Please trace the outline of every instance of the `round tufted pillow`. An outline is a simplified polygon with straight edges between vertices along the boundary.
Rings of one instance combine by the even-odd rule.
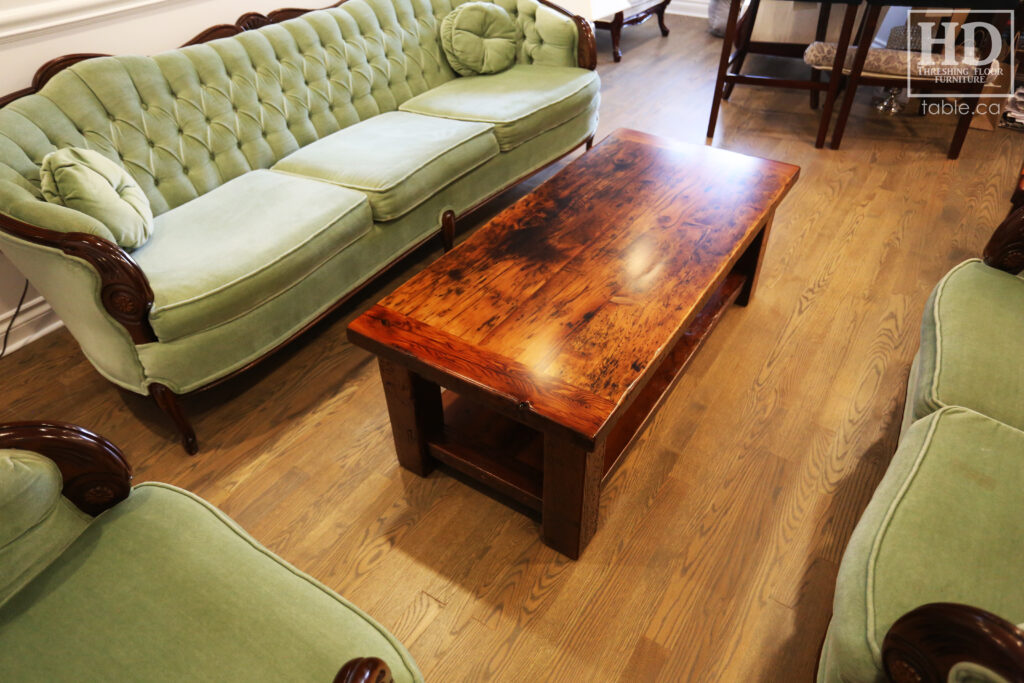
[[[514,20],[505,9],[489,2],[467,2],[455,8],[442,20],[440,30],[441,43],[448,62],[457,73],[464,76],[496,73],[508,69],[515,62],[517,30]]]
[[[153,231],[153,214],[147,197],[129,173],[116,163],[97,152],[81,148],[68,147],[51,152],[43,158],[40,169],[41,189],[46,201],[82,212],[101,222],[111,231],[119,247],[136,248],[144,245]]]

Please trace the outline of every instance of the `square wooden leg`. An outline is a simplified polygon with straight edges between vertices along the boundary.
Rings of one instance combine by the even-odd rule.
[[[434,463],[427,448],[427,439],[443,429],[443,411],[440,388],[437,384],[428,381],[397,364],[379,357],[378,361],[390,418],[398,460],[403,467],[421,476],[427,476],[433,468]]]
[[[544,441],[541,534],[546,544],[572,559],[577,560],[597,530],[600,491],[603,471],[605,446],[603,440],[594,450],[588,451],[576,444],[557,435],[545,434]]]
[[[767,243],[768,234],[771,228],[774,216],[774,210],[767,218],[761,230],[735,264],[733,272],[745,275],[747,279],[736,299],[736,304],[742,306],[748,305],[755,291]]]

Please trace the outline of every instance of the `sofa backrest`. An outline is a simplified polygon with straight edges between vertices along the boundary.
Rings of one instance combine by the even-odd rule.
[[[170,210],[248,171],[268,167],[294,150],[347,126],[383,112],[395,110],[404,101],[455,77],[442,52],[438,36],[439,21],[459,3],[451,0],[349,0],[342,5],[229,37],[152,56],[115,56],[84,60],[58,73],[36,93],[16,100],[0,110],[0,183],[11,182],[2,195],[43,200],[39,188],[39,166],[44,156],[56,148],[72,146],[93,149],[120,163],[134,177],[150,200],[154,215]],[[518,61],[531,61],[536,50],[535,0],[496,0],[515,16],[530,49],[520,48]],[[531,7],[521,17],[516,2]]]

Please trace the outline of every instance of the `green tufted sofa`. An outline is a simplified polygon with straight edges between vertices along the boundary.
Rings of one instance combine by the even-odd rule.
[[[515,65],[493,75],[460,77],[449,67],[438,38],[439,23],[459,3],[448,0],[349,0],[332,8],[244,15],[236,25],[215,26],[184,47],[151,57],[74,55],[52,61],[38,72],[33,86],[0,101],[0,250],[50,302],[99,373],[122,388],[152,397],[175,422],[190,454],[198,449],[194,433],[176,398],[243,370],[300,333],[385,268],[440,232],[450,247],[456,218],[593,138],[600,96],[592,34],[586,22],[543,0],[498,0],[517,25]],[[73,209],[43,200],[39,164],[48,153],[67,146],[94,150],[123,167],[144,191],[155,216],[151,238],[133,251],[119,246],[109,226]]]
[[[862,683],[887,680],[998,683],[1024,680],[1024,630],[1014,625],[1024,623],[1024,513],[1024,365],[1020,360],[1024,327],[1024,209],[1016,209],[996,231],[985,250],[985,260],[971,259],[955,267],[936,285],[926,305],[921,328],[921,345],[910,372],[904,420],[897,451],[848,543],[837,577],[833,614],[819,662],[819,683]]]
[[[120,451],[100,436],[68,424],[17,423],[0,425],[0,680],[6,681],[316,681],[421,683],[423,679],[409,652],[377,622],[342,597],[272,554],[220,511],[187,491],[165,484],[147,483],[131,488],[131,470]]]

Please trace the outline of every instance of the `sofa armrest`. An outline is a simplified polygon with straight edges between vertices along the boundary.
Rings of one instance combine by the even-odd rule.
[[[334,683],[394,683],[393,677],[386,663],[378,658],[370,657],[366,658],[357,658],[349,661],[343,666],[334,679]]]
[[[59,250],[68,255],[84,260],[98,272],[101,282],[99,297],[106,311],[126,329],[135,345],[158,341],[148,318],[155,297],[145,274],[127,252],[113,242],[93,234],[77,232],[63,232],[40,228],[5,215],[0,215],[0,230],[22,240]]]
[[[18,449],[38,453],[54,461],[58,467],[63,478],[62,494],[84,512],[94,516],[128,497],[131,487],[132,471],[122,452],[106,439],[86,429],[66,423],[28,422],[0,423],[0,449]]]
[[[538,4],[545,6],[569,18],[575,26],[577,35],[577,47],[576,62],[579,67],[595,71],[597,63],[597,55],[596,40],[590,22],[555,3],[548,0],[533,0]]]
[[[991,267],[1015,274],[1024,270],[1024,206],[1013,209],[1010,213],[997,228],[986,245],[983,252],[984,262]]]
[[[1004,619],[977,607],[952,603],[931,603],[912,610],[895,622],[886,635],[882,647],[882,658],[886,675],[894,682],[946,683],[950,670],[958,664],[969,663],[980,665],[1012,682],[1024,681],[1024,631]]]

